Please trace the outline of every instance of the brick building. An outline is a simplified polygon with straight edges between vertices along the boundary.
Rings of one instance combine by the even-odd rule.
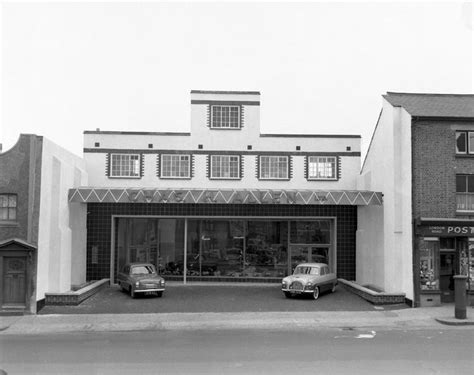
[[[468,275],[468,292],[472,303],[474,296],[474,95],[452,95],[388,93],[384,96],[383,107],[360,175],[359,188],[375,189],[384,192],[384,206],[361,208],[359,214],[357,280],[361,283],[376,284],[388,291],[403,291],[414,306],[430,306],[453,301],[454,289],[452,276],[456,274]]]
[[[143,261],[154,263],[161,274],[168,280],[260,281],[279,282],[298,263],[306,261],[324,261],[342,278],[355,279],[355,238],[358,206],[381,205],[381,193],[356,190],[360,161],[360,135],[334,135],[260,134],[260,92],[191,91],[191,131],[182,133],[95,131],[84,131],[84,157],[90,185],[69,190],[70,204],[87,207],[87,280],[108,278],[115,283],[117,271],[128,262]]]
[[[10,149],[0,154],[0,312],[34,313],[43,305],[46,292],[62,292],[69,291],[72,285],[85,281],[85,271],[81,277],[81,268],[85,268],[85,221],[86,213],[83,207],[70,207],[67,200],[68,189],[73,186],[80,186],[87,183],[83,160],[56,145],[44,137],[23,133],[16,144]]]

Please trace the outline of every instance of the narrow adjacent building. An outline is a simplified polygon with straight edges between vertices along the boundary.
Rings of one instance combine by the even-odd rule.
[[[84,160],[65,150],[44,137],[30,134],[22,134],[14,146],[0,154],[0,313],[34,313],[44,305],[46,292],[60,293],[69,291],[74,285],[80,285],[86,281],[85,267],[86,253],[86,214],[85,207],[69,205],[67,194],[70,188],[87,184],[87,177]]]
[[[280,282],[298,263],[312,261],[324,262],[343,279],[354,280],[356,275],[356,247],[357,209],[362,206],[382,205],[381,193],[357,189],[361,152],[359,135],[284,134],[260,134],[260,93],[235,91],[191,91],[191,132],[92,131],[84,131],[84,157],[90,184],[69,190],[69,204],[87,207],[87,247],[86,270],[88,280],[108,278],[114,283],[119,270],[128,262],[152,262],[167,280],[192,281],[255,281]]]
[[[388,292],[405,292],[409,303],[415,306],[433,306],[454,301],[454,275],[464,275],[468,277],[466,285],[471,304],[474,304],[474,95],[415,94],[390,92],[383,96],[383,105],[359,178],[359,188],[382,191],[384,195],[384,206],[361,207],[358,212],[357,253],[357,281],[361,284],[373,284]]]

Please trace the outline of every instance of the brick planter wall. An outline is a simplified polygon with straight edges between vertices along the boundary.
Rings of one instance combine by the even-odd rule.
[[[88,298],[90,297],[106,286],[109,286],[109,279],[102,279],[83,288],[79,290],[63,293],[45,293],[45,305],[78,305]]]
[[[354,282],[351,282],[344,279],[338,279],[339,284],[343,286],[347,290],[376,305],[380,305],[397,304],[405,303],[405,293],[394,293],[376,292],[372,290],[359,285]]]

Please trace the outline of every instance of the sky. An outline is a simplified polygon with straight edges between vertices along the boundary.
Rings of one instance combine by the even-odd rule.
[[[1,6],[1,114],[0,141],[5,152],[14,145],[21,133],[34,133],[45,137],[82,157],[84,130],[154,131],[190,131],[190,90],[230,90],[261,91],[261,133],[361,134],[363,155],[367,148],[382,105],[382,95],[388,91],[443,93],[473,93],[473,40],[472,3],[427,1],[417,2],[281,2],[139,2],[89,1],[76,3],[68,1],[38,2],[2,1]]]

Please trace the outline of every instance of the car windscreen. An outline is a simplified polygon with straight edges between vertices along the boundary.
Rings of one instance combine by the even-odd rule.
[[[153,267],[149,266],[134,266],[136,267],[132,267],[131,274],[135,275],[142,274],[150,274],[154,273],[154,271]]]
[[[319,268],[315,267],[303,266],[299,266],[298,268],[297,266],[294,272],[295,275],[300,274],[316,275],[317,277],[320,273],[319,272]]]

